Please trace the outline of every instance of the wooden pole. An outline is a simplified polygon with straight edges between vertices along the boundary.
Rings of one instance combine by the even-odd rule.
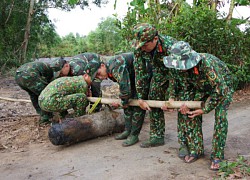
[[[145,100],[145,102],[147,102],[150,107],[156,108],[160,108],[164,105],[165,105],[169,108],[175,109],[173,108],[180,108],[182,104],[186,104],[188,108],[193,109],[198,109],[202,108],[203,104],[203,102],[201,101],[163,101],[149,100]],[[101,99],[100,103],[103,104],[108,104],[117,103],[121,105],[121,101],[120,99],[102,98]],[[139,100],[131,99],[129,101],[129,105],[132,106],[139,106],[138,101]],[[96,97],[87,97],[88,101],[93,102],[95,102],[99,99]]]
[[[186,104],[188,108],[193,109],[199,109],[203,107],[203,102],[201,101],[165,101],[149,100],[145,100],[143,101],[147,102],[150,107],[156,108],[160,108],[164,105],[165,105],[169,108],[173,109],[178,108],[183,104]],[[105,98],[101,98],[100,104],[108,104],[117,103],[121,105],[121,100],[119,99]],[[30,100],[22,99],[17,99],[2,97],[0,97],[0,99],[9,101],[20,102],[31,102]],[[134,99],[130,99],[129,101],[129,105],[132,106],[139,106],[138,101],[139,100]],[[100,98],[94,97],[87,97],[88,101],[93,102],[93,103],[97,101]]]

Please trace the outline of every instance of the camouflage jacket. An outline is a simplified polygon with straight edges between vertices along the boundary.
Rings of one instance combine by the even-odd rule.
[[[61,77],[53,81],[44,89],[39,97],[39,100],[41,100],[45,98],[45,97],[49,97],[54,96],[52,97],[59,96],[64,96],[79,93],[87,93],[88,86],[83,77],[84,76],[74,76],[72,77]],[[82,84],[84,87],[86,88],[82,88]]]
[[[224,62],[220,60],[216,57],[210,54],[202,53],[198,53],[202,58],[197,66],[185,72],[179,71],[174,75],[175,79],[175,84],[177,87],[177,89],[171,91],[171,95],[173,98],[175,91],[179,100],[197,100],[195,101],[205,100],[209,97],[208,101],[202,109],[206,113],[207,113],[214,109],[216,106],[226,98],[227,98],[228,94],[234,93],[231,73]]]
[[[150,53],[144,52],[139,49],[134,52],[135,54],[135,59],[134,63],[136,79],[136,85],[137,95],[139,99],[147,99],[147,94],[150,84],[150,68],[150,64],[153,69],[153,76],[155,76],[157,81],[159,84],[163,84],[167,82],[169,79],[169,73],[170,69],[165,67],[163,63],[163,57],[168,55],[169,53],[169,49],[176,41],[175,39],[169,36],[166,36],[158,35],[159,39],[155,49],[151,52]]]
[[[119,84],[120,92],[119,96],[122,100],[122,105],[124,105],[128,104],[128,101],[131,96],[133,90],[134,92],[135,90],[135,75],[133,63],[134,59],[134,57],[133,53],[122,53],[124,54],[117,55],[111,58],[106,64],[108,76],[111,80],[118,83]]]
[[[82,75],[86,72],[84,72],[85,67],[89,61],[93,60],[94,59],[98,61],[101,61],[101,59],[99,55],[95,53],[91,53],[87,52],[85,53],[79,54],[73,57],[69,62],[69,63],[71,67],[70,76],[81,75]],[[93,81],[99,82],[98,78]]]
[[[45,84],[49,84],[53,79],[53,71],[49,64],[48,63],[35,61],[36,62],[32,62],[26,63],[21,66],[17,69],[16,73],[20,73],[24,74],[20,77],[25,78],[27,78],[28,80],[29,77],[40,76],[40,78],[43,82]]]
[[[68,61],[69,65],[70,65],[70,69],[69,76],[76,76],[85,74],[85,67],[87,64],[88,63],[80,58],[72,58],[72,59]]]
[[[91,53],[87,52],[85,53],[79,54],[73,57],[73,60],[75,58],[79,58],[86,62],[88,62],[94,59],[100,61],[100,56],[98,54],[94,53]]]

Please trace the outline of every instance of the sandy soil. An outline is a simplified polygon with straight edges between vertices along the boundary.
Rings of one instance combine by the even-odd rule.
[[[213,112],[204,116],[204,123],[203,127],[205,147],[205,157],[191,164],[186,164],[177,157],[178,148],[176,128],[176,112],[169,112],[165,113],[166,126],[165,141],[165,146],[144,149],[139,147],[141,141],[146,140],[149,136],[149,122],[148,117],[145,121],[140,137],[140,142],[127,148],[121,146],[122,141],[114,140],[114,135],[106,136],[86,141],[70,146],[55,146],[51,144],[47,137],[47,133],[50,126],[38,126],[38,117],[30,103],[4,101],[6,100],[0,100],[0,168],[0,179],[83,179],[90,180],[95,179],[108,180],[113,179],[117,180],[150,179],[212,179],[216,176],[216,172],[209,170],[210,163],[209,158],[210,153],[214,119],[213,118]],[[229,129],[226,149],[225,152],[226,159],[234,159],[239,155],[243,155],[246,159],[250,160],[250,142],[249,138],[250,130],[249,112],[250,108],[250,89],[235,93],[234,101],[230,108],[228,116],[229,122]],[[29,99],[27,93],[19,88],[12,78],[0,77],[0,96],[18,99]]]

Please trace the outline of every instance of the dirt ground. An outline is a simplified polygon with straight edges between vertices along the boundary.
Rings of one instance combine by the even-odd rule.
[[[206,179],[212,179],[216,176],[216,172],[209,170],[210,163],[209,159],[213,129],[214,117],[212,112],[204,116],[204,122],[203,127],[205,150],[205,157],[191,164],[186,164],[177,157],[178,147],[176,127],[176,112],[169,112],[165,113],[166,126],[165,141],[165,146],[150,148],[140,148],[140,142],[149,138],[149,118],[146,119],[139,137],[140,141],[135,145],[128,147],[121,147],[122,141],[114,140],[114,135],[106,136],[86,141],[70,146],[53,146],[48,139],[47,133],[50,126],[38,126],[38,117],[30,103],[5,101],[0,99],[0,179],[32,179],[36,180],[41,179],[60,179],[112,180],[131,180],[138,179],[142,180],[153,179],[195,179],[199,180]],[[250,130],[250,91],[249,88],[235,93],[234,100],[228,113],[229,129],[225,154],[226,159],[234,159],[239,155],[243,155],[246,159],[250,160],[250,142],[249,138]],[[19,88],[12,77],[0,77],[0,96],[17,99],[29,99],[28,94]]]

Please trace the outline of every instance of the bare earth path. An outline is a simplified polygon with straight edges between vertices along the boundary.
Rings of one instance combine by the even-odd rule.
[[[165,141],[165,146],[144,149],[139,147],[139,143],[149,137],[149,120],[146,118],[140,137],[140,142],[130,147],[121,147],[122,141],[114,140],[114,135],[107,136],[83,142],[70,146],[55,146],[51,144],[47,137],[47,131],[50,126],[37,126],[38,116],[34,116],[35,112],[30,103],[11,102],[0,100],[0,179],[9,179],[13,180],[28,179],[36,180],[41,179],[58,179],[111,180],[118,180],[177,179],[193,180],[212,179],[216,173],[208,169],[210,164],[209,157],[210,153],[214,119],[213,118],[213,112],[204,116],[204,122],[203,127],[205,147],[205,157],[191,164],[186,164],[177,157],[178,148],[176,128],[176,112],[165,113],[166,126]],[[250,95],[249,90],[239,92],[240,96],[236,94],[234,102],[231,106],[228,114],[229,124],[229,129],[226,149],[225,152],[226,159],[234,159],[239,155],[243,155],[246,159],[250,160]],[[28,99],[27,93],[19,88],[15,83],[13,78],[0,78],[0,96],[14,98]]]

